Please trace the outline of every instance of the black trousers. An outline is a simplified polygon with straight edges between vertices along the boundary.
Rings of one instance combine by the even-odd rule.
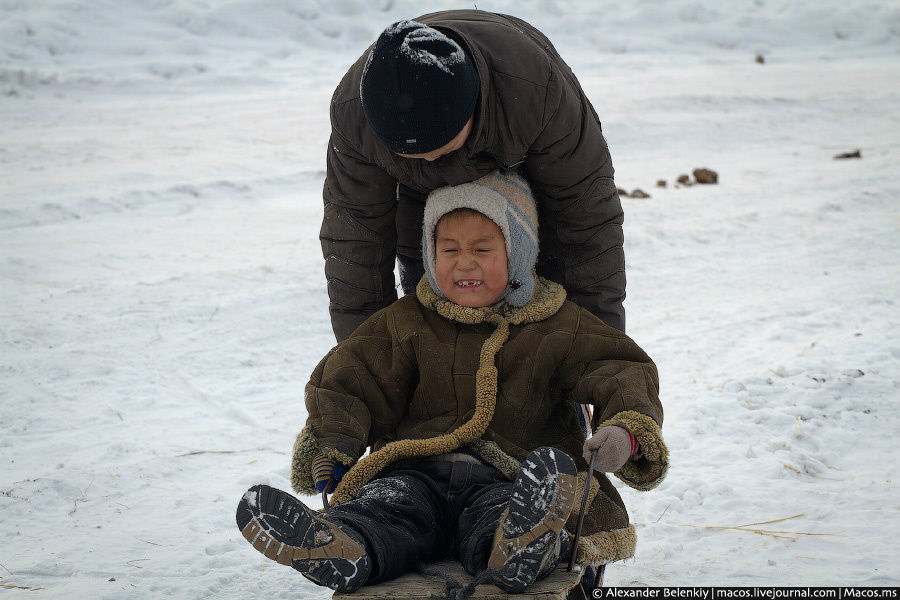
[[[486,568],[499,519],[508,503],[513,484],[494,468],[460,461],[420,461],[411,466],[395,470],[363,486],[355,499],[331,508],[326,518],[354,531],[364,543],[372,562],[372,572],[367,582],[371,584],[392,579],[415,568],[416,564],[440,560],[449,556],[457,558],[468,573],[474,575]]]

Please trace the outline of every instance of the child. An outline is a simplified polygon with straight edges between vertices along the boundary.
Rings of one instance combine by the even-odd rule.
[[[526,182],[514,173],[494,172],[474,182],[438,190],[429,195],[424,212],[423,251],[426,272],[415,293],[374,314],[318,363],[306,388],[307,423],[294,444],[291,485],[302,494],[323,490],[330,477],[339,482],[326,513],[311,510],[291,495],[264,485],[254,486],[243,496],[237,511],[238,527],[256,549],[317,583],[342,592],[397,577],[423,563],[454,555],[471,575],[480,574],[507,592],[519,593],[575,550],[580,564],[600,565],[634,555],[635,533],[619,494],[602,472],[594,472],[582,537],[578,549],[571,549],[575,502],[583,493],[583,476],[591,452],[597,450],[595,471],[612,472],[636,489],[649,490],[663,480],[669,457],[660,432],[662,415],[655,364],[632,340],[566,299],[563,287],[534,275],[538,246],[536,205]],[[585,442],[586,423],[581,405],[592,405],[595,434]],[[373,453],[360,459],[368,445]]]

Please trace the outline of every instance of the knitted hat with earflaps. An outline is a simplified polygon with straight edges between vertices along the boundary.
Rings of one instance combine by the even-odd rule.
[[[437,285],[435,262],[435,229],[440,218],[458,208],[472,209],[488,217],[500,228],[504,236],[508,261],[508,285],[495,303],[505,302],[513,306],[523,306],[532,299],[535,289],[534,269],[538,253],[538,216],[535,201],[527,181],[512,171],[494,171],[471,183],[441,188],[432,192],[427,198],[424,214],[422,246],[422,253],[426,276],[431,287],[441,298],[446,299]]]

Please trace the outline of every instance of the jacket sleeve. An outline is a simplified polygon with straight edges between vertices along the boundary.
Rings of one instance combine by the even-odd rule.
[[[324,201],[324,214],[320,234],[330,304],[329,308],[335,337],[340,342],[347,338],[368,317],[397,299],[394,283],[396,190],[396,180],[362,156],[333,128],[327,155],[326,176],[323,193]]]
[[[543,129],[528,151],[526,161],[529,177],[540,202],[542,225],[548,226],[545,233],[555,237],[550,243],[558,250],[564,286],[570,299],[589,310],[614,328],[624,331],[625,315],[623,304],[626,286],[622,228],[623,212],[614,181],[614,170],[598,117],[571,71],[565,64],[553,70],[548,83]]]
[[[293,450],[291,479],[294,489],[301,493],[315,494],[315,487],[311,471],[312,462],[319,452],[349,467],[355,464],[367,447],[380,438],[390,436],[406,409],[409,394],[416,371],[415,363],[401,347],[390,311],[386,309],[371,317],[358,328],[352,336],[331,350],[316,366],[305,389],[305,401],[308,417],[306,424],[296,439]]]
[[[668,468],[668,451],[662,436],[663,411],[659,398],[659,382],[656,366],[647,354],[629,337],[599,322],[583,311],[570,355],[564,363],[567,372],[564,377],[571,387],[569,394],[570,399],[578,403],[593,405],[592,430],[608,425],[618,425],[626,428],[637,438],[640,445],[640,453],[632,457],[615,475],[627,484],[639,490],[652,489],[662,481]]]

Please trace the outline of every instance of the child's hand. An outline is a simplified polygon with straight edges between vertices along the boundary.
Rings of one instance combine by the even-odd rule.
[[[312,463],[312,475],[317,491],[322,492],[327,484],[330,478],[334,478],[335,483],[340,482],[343,476],[348,471],[348,467],[334,460],[327,457],[320,452],[315,458]],[[329,491],[333,491],[334,485]]]
[[[583,447],[583,456],[590,465],[592,451],[596,449],[597,453],[594,469],[601,472],[617,472],[637,450],[637,442],[633,435],[625,428],[614,425],[602,427],[590,438],[586,441]]]

